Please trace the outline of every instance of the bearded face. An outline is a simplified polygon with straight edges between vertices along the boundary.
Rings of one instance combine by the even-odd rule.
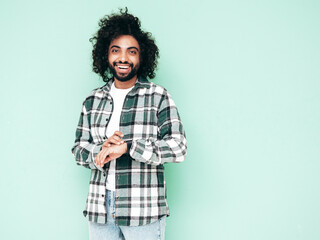
[[[109,66],[114,77],[118,80],[122,82],[128,81],[137,77],[137,73],[140,65],[140,49],[139,45],[137,41],[133,36],[129,35],[122,35],[112,40],[109,47],[108,58]]]

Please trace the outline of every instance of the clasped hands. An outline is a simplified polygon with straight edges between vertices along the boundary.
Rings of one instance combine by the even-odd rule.
[[[115,131],[114,134],[103,143],[101,150],[97,155],[95,160],[95,164],[98,166],[103,167],[106,163],[110,161],[118,158],[127,152],[127,144],[122,140],[123,134],[123,133],[119,131]]]

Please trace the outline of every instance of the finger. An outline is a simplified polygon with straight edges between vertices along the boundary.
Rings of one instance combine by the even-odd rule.
[[[113,134],[115,135],[113,135],[108,139],[111,139],[122,140],[120,136]]]
[[[118,141],[113,139],[109,138],[108,143],[104,143],[102,147],[105,148],[107,148],[113,145],[114,144],[118,145]]]
[[[122,143],[124,143],[124,141],[118,136],[114,134],[115,135],[113,135],[104,142],[102,146],[105,147],[109,147],[113,144],[117,144],[118,145]]]
[[[123,143],[124,143],[123,139],[119,137],[114,135],[112,138],[112,139],[116,139],[118,142]]]
[[[96,165],[97,165],[101,167],[101,162],[102,162],[104,158],[104,154],[106,150],[107,149],[102,149],[98,154],[96,158]]]
[[[104,145],[103,147],[102,145],[102,150],[108,147],[106,146],[108,145]]]
[[[99,166],[100,159],[99,161],[101,154],[101,150],[97,155],[95,160],[95,164],[98,166]]]
[[[108,163],[109,161],[114,160],[109,156],[107,156],[104,161],[104,164]]]
[[[114,134],[115,135],[122,137],[125,135],[123,133],[119,131],[115,131]]]
[[[105,149],[105,150],[102,154],[100,161],[101,168],[102,166],[103,168],[104,163],[105,165],[105,160],[109,154],[109,149]]]
[[[110,141],[109,143],[106,143],[102,145],[103,150],[104,149],[107,148],[111,146],[111,145]]]
[[[108,138],[103,144],[102,146],[106,147],[110,144],[109,141],[110,143],[110,138]]]
[[[119,145],[124,142],[123,141],[121,138],[117,137],[113,137],[110,139],[110,143],[116,144]]]

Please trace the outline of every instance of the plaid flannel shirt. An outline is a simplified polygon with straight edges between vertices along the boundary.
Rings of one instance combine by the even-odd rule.
[[[116,165],[115,220],[117,225],[128,226],[138,226],[152,223],[165,215],[169,215],[169,210],[166,199],[166,188],[164,176],[164,163],[171,162],[182,162],[185,158],[187,150],[185,134],[177,109],[169,93],[163,88],[143,78],[139,77],[134,87],[126,96],[121,114],[119,130],[124,134],[123,140],[128,143],[128,152],[117,159]],[[84,215],[91,221],[99,223],[106,223],[107,217],[105,198],[107,173],[108,175],[109,162],[102,169],[94,164],[95,156],[100,152],[103,142],[107,139],[106,129],[113,110],[113,101],[109,93],[112,81],[108,81],[104,86],[93,90],[83,103],[82,110],[76,133],[75,145],[71,148],[77,164],[91,169],[91,177]]]

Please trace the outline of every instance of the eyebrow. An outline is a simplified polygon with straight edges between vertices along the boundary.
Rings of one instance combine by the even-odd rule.
[[[126,49],[129,49],[127,50],[132,49],[136,49],[139,53],[139,49],[136,47],[133,46]],[[121,47],[117,45],[112,45],[110,48],[110,49],[114,47],[117,48],[119,48],[120,50]]]

